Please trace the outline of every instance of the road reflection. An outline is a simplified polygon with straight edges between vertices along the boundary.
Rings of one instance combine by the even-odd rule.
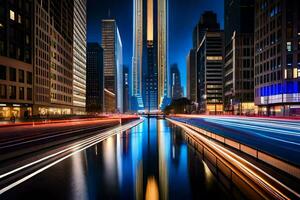
[[[126,132],[117,135],[97,145],[97,151],[86,150],[88,157],[95,157],[87,160],[88,170],[96,165],[100,168],[92,173],[87,178],[87,182],[97,185],[96,198],[138,199],[191,199],[220,197],[223,199],[229,196],[228,194],[217,181],[210,170],[192,148],[187,145],[183,139],[182,134],[180,129],[169,125],[165,120],[150,119],[146,119],[143,123]],[[95,176],[100,178],[94,181]]]
[[[158,120],[153,118],[145,121],[132,129],[116,135],[69,158],[27,181],[12,190],[6,194],[7,199],[233,199],[229,192],[225,190],[203,161],[197,151],[186,143],[180,128],[175,127],[164,120]]]

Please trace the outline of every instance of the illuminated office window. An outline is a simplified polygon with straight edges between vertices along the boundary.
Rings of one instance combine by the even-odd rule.
[[[284,72],[284,79],[287,79],[287,69],[285,69]]]
[[[291,42],[287,42],[287,51],[292,51],[292,47]]]
[[[11,20],[15,20],[15,12],[11,10],[10,11],[10,18]]]
[[[293,68],[293,78],[297,78],[298,76],[298,69],[297,68]]]

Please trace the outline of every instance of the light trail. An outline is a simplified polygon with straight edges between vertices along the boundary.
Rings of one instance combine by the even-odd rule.
[[[214,122],[216,121],[212,122],[218,124],[223,125],[227,125],[226,127],[246,128],[249,128],[253,130],[260,131],[269,131],[270,133],[274,133],[281,134],[281,131],[284,132],[283,130],[279,130],[269,128],[257,127],[249,125],[235,124],[223,122]],[[252,134],[255,134],[260,136],[266,138],[273,140],[279,141],[284,143],[293,144],[299,146],[300,146],[300,143],[287,140],[282,139],[275,137],[268,136],[264,134],[257,132],[252,132]],[[274,136],[276,136],[275,134]]]
[[[251,120],[239,119],[233,119],[221,118],[217,118],[211,119],[213,118],[206,119],[204,118],[205,121],[209,121],[214,123],[215,121],[232,123],[236,123],[248,125],[259,126],[259,127],[264,126],[264,127],[268,126],[280,128],[282,129],[281,132],[286,132],[286,135],[300,136],[300,128],[299,126],[300,124],[294,126],[292,125],[286,125],[280,124],[280,125],[277,123],[263,122]],[[268,128],[272,131],[276,130],[275,131],[279,132],[278,129],[272,128]],[[299,130],[298,132],[296,131],[286,131],[285,129],[295,130]]]
[[[239,170],[248,177],[252,179],[255,183],[269,193],[277,198],[282,199],[291,199],[281,191],[272,185],[270,182],[271,181],[275,183],[279,186],[283,188],[294,195],[298,198],[300,198],[300,194],[299,194],[273,177],[254,165],[241,157],[237,155],[225,148],[210,140],[193,130],[185,126],[183,123],[168,119],[170,121],[181,128],[188,133],[192,134],[193,136],[197,138],[209,149],[213,149],[218,155],[219,159],[224,160],[231,164],[233,166],[238,167]],[[244,181],[249,182],[245,178]],[[231,170],[233,170],[231,166]]]
[[[38,174],[53,166],[62,161],[72,156],[77,153],[82,151],[101,142],[109,137],[110,137],[120,132],[122,132],[131,128],[137,125],[143,121],[141,118],[140,120],[133,122],[132,122],[128,124],[108,131],[100,134],[91,138],[85,140],[79,144],[75,145],[72,146],[66,149],[50,155],[33,162],[27,164],[23,166],[10,171],[1,175],[0,174],[0,179],[2,179],[5,177],[15,173],[19,171],[34,165],[37,164],[66,152],[69,150],[74,150],[68,154],[60,159],[56,160],[49,164],[41,168],[34,172],[33,172],[1,189],[0,191],[0,195],[9,190],[29,179]]]

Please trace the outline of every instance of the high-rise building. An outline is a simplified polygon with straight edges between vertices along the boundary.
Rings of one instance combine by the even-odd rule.
[[[167,96],[168,89],[167,84],[167,76],[167,58],[168,54],[167,50],[168,38],[167,27],[168,29],[168,7],[167,0],[158,0],[157,15],[157,21],[158,19],[157,28],[158,33],[157,39],[158,37],[157,47],[158,47],[157,51],[157,55],[158,63],[157,62],[158,70],[158,104],[160,108],[164,107],[166,105],[163,105],[164,100]]]
[[[32,114],[33,98],[33,55],[34,51],[33,44],[33,26],[34,21],[33,14],[33,1],[29,0],[24,0],[22,1],[1,1],[0,4],[0,76],[0,119],[7,118],[14,116],[18,118],[30,115]]]
[[[115,19],[106,19],[102,21],[102,45],[104,52],[104,86],[106,90],[110,92],[109,94],[108,92],[104,93],[107,94],[111,97],[106,99],[111,99],[112,95],[110,94],[114,94],[116,99],[115,102],[115,111],[123,112],[123,65],[122,48],[122,44],[120,35]],[[104,104],[105,111],[110,110],[111,112],[112,108],[108,109],[108,107]]]
[[[172,99],[178,99],[182,97],[183,95],[182,87],[181,85],[181,81],[180,72],[178,68],[178,64],[172,64],[170,68],[170,81],[169,85],[171,88],[171,95],[170,95]]]
[[[225,0],[225,5],[224,9],[225,13],[225,51],[224,76],[224,110],[236,114],[249,114],[255,112],[254,99],[254,54],[253,50],[254,38],[254,0]]]
[[[167,95],[167,20],[167,0],[134,0],[134,6],[133,10],[134,14],[133,29],[133,47],[132,70],[132,110],[142,110],[157,111],[162,105],[163,100]]]
[[[196,53],[195,49],[191,49],[187,57],[187,98],[191,100],[192,102],[196,102],[197,94],[197,76],[196,59]]]
[[[123,66],[123,109],[124,113],[129,111],[129,70],[128,66],[124,65]]]
[[[74,19],[73,50],[73,108],[73,114],[81,114],[85,113],[86,103],[86,0],[75,0],[74,3]]]
[[[97,43],[88,43],[87,46],[87,63],[86,70],[87,74],[86,79],[86,111],[89,112],[98,113],[103,112],[104,108],[104,86],[103,65],[103,50],[101,46]]]
[[[34,49],[34,102],[33,113],[41,115],[50,115],[71,114],[73,106],[73,33],[74,1],[72,0],[61,1],[57,0],[43,0],[39,1],[34,1]]]
[[[202,16],[200,21],[197,27],[197,36],[198,40],[196,54],[197,76],[197,102],[199,106],[199,113],[219,113],[223,112],[223,57],[223,33],[220,29],[219,22],[218,24],[216,14],[210,11],[206,11]]]
[[[255,104],[259,106],[259,111],[261,114],[274,115],[300,115],[300,108],[299,104],[300,100],[300,25],[300,2],[297,0],[281,0],[271,1],[255,0],[255,22],[254,45],[254,53],[255,57],[254,66],[255,90]]]

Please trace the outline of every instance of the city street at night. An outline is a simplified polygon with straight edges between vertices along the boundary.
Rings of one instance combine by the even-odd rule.
[[[185,199],[200,198],[201,196],[210,197],[214,199],[229,199],[233,196],[219,183],[205,163],[192,147],[185,142],[182,133],[179,128],[172,126],[165,120],[157,120],[153,118],[148,121],[146,118],[142,123],[131,129],[110,137],[76,153],[72,156],[61,161],[47,169],[40,168],[36,168],[35,164],[27,168],[34,168],[34,170],[27,172],[13,182],[9,181],[11,185],[1,185],[1,193],[5,192],[0,196],[4,199],[115,199],[143,199],[143,197],[151,196],[155,198],[159,195],[165,199]],[[22,178],[27,175],[31,177],[23,182]],[[1,181],[5,178],[1,173]]]
[[[287,200],[300,199],[300,0],[0,0],[0,200],[101,200],[174,200],[212,199],[263,200]]]

